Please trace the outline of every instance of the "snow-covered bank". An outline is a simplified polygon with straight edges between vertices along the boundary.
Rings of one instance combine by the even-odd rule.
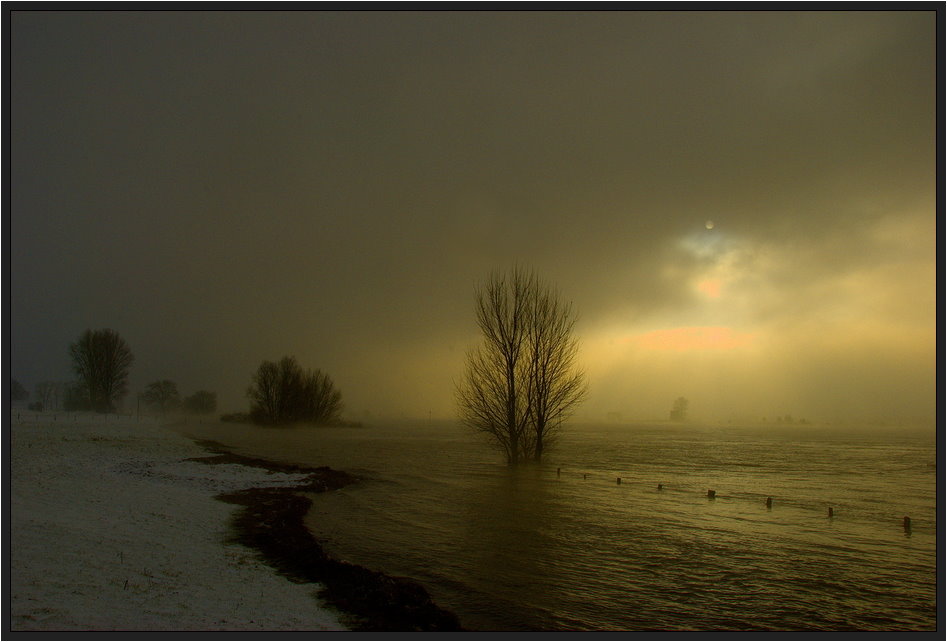
[[[26,412],[18,422],[15,411],[12,417],[8,484],[11,492],[9,567],[11,575],[12,630],[343,630],[336,613],[314,598],[320,585],[290,582],[262,563],[251,549],[228,543],[228,523],[236,507],[214,500],[216,494],[250,487],[279,486],[302,480],[306,475],[273,473],[236,464],[210,465],[183,460],[209,454],[189,440],[153,422],[79,415],[38,417]]]

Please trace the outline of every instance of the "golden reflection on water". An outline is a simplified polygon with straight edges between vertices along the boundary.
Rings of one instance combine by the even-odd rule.
[[[491,450],[456,426],[428,424],[350,429],[306,429],[295,431],[238,427],[211,437],[258,453],[344,469],[364,477],[361,484],[317,497],[307,523],[333,554],[378,570],[419,579],[440,604],[459,613],[466,627],[482,629],[859,629],[931,627],[934,621],[935,489],[933,441],[886,441],[812,434],[797,440],[762,432],[659,427],[627,429],[580,427],[566,433],[546,463],[510,470]],[[913,516],[910,537],[901,526],[904,513]],[[716,499],[707,498],[707,489],[717,489]]]

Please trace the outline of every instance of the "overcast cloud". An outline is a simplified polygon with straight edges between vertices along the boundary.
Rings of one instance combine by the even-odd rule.
[[[158,378],[174,379],[184,395],[200,388],[218,391],[222,411],[245,409],[244,391],[259,361],[290,355],[333,376],[353,417],[453,415],[452,383],[476,337],[472,301],[474,283],[515,263],[535,267],[580,313],[581,362],[590,377],[590,396],[580,413],[586,417],[664,418],[675,396],[688,396],[694,415],[714,420],[791,414],[818,420],[934,420],[936,287],[935,12],[11,12],[11,173],[8,244],[13,376],[25,384],[71,378],[67,347],[85,328],[112,327],[125,337],[136,356],[131,392]]]

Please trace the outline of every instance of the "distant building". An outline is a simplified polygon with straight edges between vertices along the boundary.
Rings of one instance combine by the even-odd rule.
[[[678,397],[673,403],[669,416],[670,421],[679,422],[686,421],[687,411],[689,403],[687,399],[683,397]]]

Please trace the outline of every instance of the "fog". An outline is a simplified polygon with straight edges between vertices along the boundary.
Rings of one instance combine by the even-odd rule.
[[[739,421],[790,415],[813,422],[933,422],[935,413],[936,302],[935,12],[92,12],[13,10],[9,43],[10,169],[6,267],[10,373],[31,391],[38,381],[71,379],[68,345],[86,328],[114,328],[136,354],[127,403],[152,380],[173,379],[184,396],[200,388],[217,391],[221,411],[246,410],[245,390],[258,363],[294,354],[303,366],[327,371],[341,390],[349,419],[451,415],[465,352],[477,342],[473,288],[494,270],[527,264],[555,286],[579,313],[580,364],[589,377],[589,395],[579,419],[666,419],[674,398],[687,397],[694,420]]]

